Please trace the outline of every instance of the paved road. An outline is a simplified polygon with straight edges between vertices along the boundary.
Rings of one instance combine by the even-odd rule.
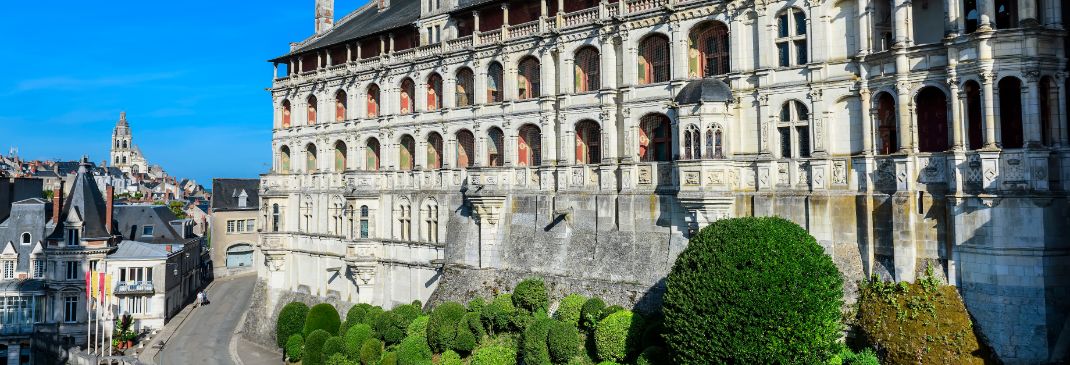
[[[251,294],[256,280],[255,275],[245,274],[218,280],[209,290],[211,305],[196,307],[181,325],[177,332],[167,342],[163,350],[156,359],[156,363],[160,365],[212,364],[229,365],[236,365],[232,358],[230,348],[231,340],[235,339],[241,359],[248,365],[261,364],[257,359],[278,359],[280,355],[271,354],[257,347],[236,339],[234,332],[243,314],[249,307]],[[245,361],[248,355],[250,362]]]

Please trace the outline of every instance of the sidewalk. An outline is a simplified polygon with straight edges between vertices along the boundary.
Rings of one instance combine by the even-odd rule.
[[[180,312],[170,319],[166,325],[154,336],[147,342],[144,343],[144,348],[137,356],[138,360],[148,364],[156,364],[155,358],[166,344],[166,343],[182,325],[188,317],[196,308],[196,304],[192,302],[180,311]],[[205,290],[211,289],[215,287],[219,280],[214,280]]]

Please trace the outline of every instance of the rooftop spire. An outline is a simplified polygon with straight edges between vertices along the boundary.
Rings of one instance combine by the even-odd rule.
[[[128,124],[126,120],[126,113],[125,111],[121,111],[120,116],[120,118],[117,124],[119,126],[127,126]]]

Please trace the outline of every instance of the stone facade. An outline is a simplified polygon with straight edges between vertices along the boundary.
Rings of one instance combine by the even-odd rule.
[[[856,281],[872,275],[912,281],[930,265],[960,291],[977,324],[1004,361],[1015,364],[1066,360],[1070,295],[1067,191],[1070,187],[1070,145],[1067,134],[1064,10],[1060,1],[1015,2],[980,0],[976,9],[964,8],[965,1],[759,1],[647,0],[507,3],[472,0],[449,1],[436,10],[425,5],[406,22],[406,0],[367,5],[335,23],[317,22],[318,33],[275,60],[273,170],[261,178],[262,237],[256,259],[267,297],[262,314],[269,317],[287,293],[389,306],[414,300],[460,299],[504,289],[524,275],[546,276],[560,295],[573,291],[609,296],[612,302],[656,309],[664,277],[693,230],[724,217],[783,215],[808,229],[838,264],[852,292]],[[376,12],[399,23],[391,26],[376,21]]]

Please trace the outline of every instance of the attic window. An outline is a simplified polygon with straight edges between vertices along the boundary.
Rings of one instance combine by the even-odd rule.
[[[247,198],[248,196],[247,194],[243,189],[240,194],[239,196],[238,194],[238,207],[241,208],[246,208],[248,204]]]
[[[21,244],[23,245],[27,245],[31,244],[32,238],[30,233],[26,232],[21,235]]]
[[[75,228],[66,230],[67,234],[66,233],[67,242],[66,242],[68,246],[74,246],[78,245],[80,241],[79,238],[79,230]]]
[[[143,227],[143,236],[147,236],[151,237],[153,235],[154,229],[153,230],[154,227],[150,225],[148,225]]]

